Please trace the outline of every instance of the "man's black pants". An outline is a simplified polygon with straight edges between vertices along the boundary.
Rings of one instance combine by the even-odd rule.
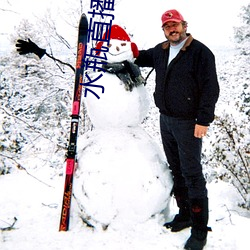
[[[174,183],[174,190],[183,190],[187,189],[189,199],[203,199],[207,197],[206,182],[202,170],[201,159],[202,139],[194,137],[195,120],[186,120],[178,118],[171,117],[161,114],[160,117],[160,126],[162,141],[167,160],[170,166],[172,172]]]

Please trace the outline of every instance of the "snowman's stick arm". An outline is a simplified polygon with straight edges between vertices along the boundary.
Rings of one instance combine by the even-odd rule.
[[[147,81],[147,80],[152,72],[153,72],[154,68],[152,68],[147,75],[145,79],[145,86]]]
[[[69,67],[75,72],[75,68],[70,64],[62,61],[49,54],[47,52],[45,53],[46,55],[47,56],[57,62],[59,62],[59,63]]]

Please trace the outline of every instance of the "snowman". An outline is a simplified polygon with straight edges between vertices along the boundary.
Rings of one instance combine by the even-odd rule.
[[[79,137],[78,142],[78,165],[74,180],[74,193],[79,209],[82,220],[95,227],[99,225],[103,228],[111,227],[116,228],[122,228],[145,222],[151,218],[157,218],[168,206],[172,184],[172,178],[163,154],[154,141],[140,125],[149,110],[149,97],[143,79],[139,73],[139,68],[133,63],[138,53],[137,45],[131,42],[127,33],[119,25],[112,25],[109,44],[99,43],[96,48],[99,49],[103,46],[108,46],[106,71],[98,81],[106,90],[98,100],[94,95],[90,95],[85,98],[86,108],[93,125],[94,129]],[[91,74],[99,74],[94,72]]]

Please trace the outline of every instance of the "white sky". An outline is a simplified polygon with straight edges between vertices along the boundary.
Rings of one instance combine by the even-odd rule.
[[[211,0],[207,1],[197,0],[155,0],[151,1],[139,0],[115,0],[117,5],[114,12],[115,18],[114,23],[124,26],[134,34],[134,38],[139,47],[152,42],[152,46],[159,42],[161,42],[164,38],[161,28],[161,16],[166,10],[174,8],[180,11],[188,23],[188,31],[197,39],[203,42],[209,46],[230,44],[230,36],[233,37],[233,26],[239,26],[239,16],[240,7],[248,4],[250,0],[239,0],[235,1],[223,0]],[[25,18],[33,20],[34,16],[42,16],[49,7],[55,10],[67,1],[39,0],[0,0],[0,47],[0,51],[5,49],[8,34],[13,32],[13,27],[18,25],[21,19]],[[90,0],[82,0],[89,5]],[[13,11],[2,11],[1,9],[9,10]],[[86,12],[90,10],[89,8]]]
[[[240,0],[236,1],[222,0],[211,0],[207,1],[201,0],[155,0],[151,1],[135,0],[122,0],[121,8],[126,8],[125,6],[131,6],[130,14],[126,16],[128,17],[123,19],[126,26],[127,18],[134,18],[134,25],[137,29],[137,32],[141,32],[144,37],[149,37],[153,40],[153,44],[159,42],[158,32],[160,32],[162,39],[164,39],[163,33],[161,29],[161,16],[166,10],[173,9],[179,10],[188,23],[188,32],[191,32],[195,38],[209,45],[215,45],[219,44],[221,45],[229,43],[229,37],[233,35],[233,26],[239,26],[239,17],[240,7],[248,4],[250,0]],[[115,18],[120,21],[120,14]],[[132,4],[126,3],[127,2],[134,3]],[[119,7],[118,5],[117,12]]]

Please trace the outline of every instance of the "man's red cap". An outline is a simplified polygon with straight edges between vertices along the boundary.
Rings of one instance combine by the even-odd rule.
[[[173,22],[180,22],[184,21],[184,18],[183,17],[177,10],[173,9],[174,10],[169,10],[165,12],[162,16],[161,21],[162,19],[162,26],[163,26],[168,22],[172,21]]]

